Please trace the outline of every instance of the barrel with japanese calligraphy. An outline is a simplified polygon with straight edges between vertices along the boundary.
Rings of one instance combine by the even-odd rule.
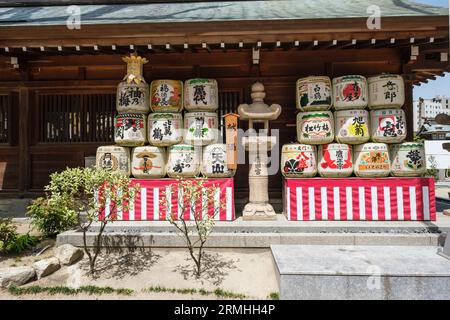
[[[147,136],[146,127],[146,115],[139,113],[120,113],[115,117],[114,138],[115,143],[122,146],[127,146],[131,147],[144,145],[147,141],[146,134]]]
[[[357,177],[387,177],[390,172],[390,161],[388,148],[387,144],[381,143],[367,143],[363,144],[354,146],[354,158],[355,159],[354,171]]]
[[[201,147],[184,144],[179,144],[168,147],[168,159],[166,169],[168,176],[173,178],[184,177],[195,177],[200,174],[201,158]]]
[[[405,101],[404,81],[401,75],[387,74],[377,76],[368,78],[369,96],[369,105],[368,103],[370,109],[375,109],[398,108],[402,107]]]
[[[227,157],[226,144],[211,144],[203,148],[203,156],[201,169],[201,173],[206,177],[217,177],[215,178],[231,177],[235,175],[235,170],[230,170],[227,165]]]
[[[315,111],[311,112],[299,112],[297,115],[297,139],[299,143],[310,144],[315,144],[313,145],[331,143],[334,139],[334,123],[333,116],[332,112],[328,111]]]
[[[371,137],[372,141],[376,142],[393,143],[398,143],[403,141],[406,137],[406,119],[404,111],[401,109],[384,109],[380,110],[373,110],[370,112],[371,124]]]
[[[151,145],[163,147],[181,143],[183,139],[183,121],[181,113],[151,113],[148,117],[148,140]]]
[[[166,158],[165,149],[163,148],[152,146],[140,146],[142,147],[137,147],[132,150],[132,158],[131,167],[132,175],[136,178],[144,179],[149,178],[161,178],[165,176],[166,172]]]
[[[298,79],[296,83],[296,105],[298,110],[305,111],[315,111],[320,110],[327,111],[331,106],[331,81],[329,77],[323,76],[311,76],[304,78]]]
[[[209,112],[186,112],[184,118],[184,142],[193,145],[206,145],[217,142],[218,138],[218,118],[217,113]]]
[[[316,146],[312,145],[300,144],[293,143],[283,145],[282,149],[281,160],[281,172],[283,176],[291,178],[303,178],[314,177],[317,173]]]
[[[153,112],[162,112],[166,113],[171,112],[175,113],[177,112],[181,112],[183,108],[183,82],[178,80],[155,80],[151,82],[150,91],[150,96],[151,102],[150,107]]]
[[[212,112],[218,109],[218,88],[217,81],[213,79],[206,79],[198,78],[196,79],[190,79],[185,81],[184,86],[184,105],[186,110],[191,111],[207,111]]]
[[[148,84],[144,82],[136,83],[128,83],[125,81],[119,84],[117,89],[117,93],[116,108],[119,113],[125,113],[132,112],[145,113],[145,114],[149,112],[149,88]]]
[[[352,175],[353,171],[353,158],[351,145],[343,144],[332,143],[332,144],[319,145],[318,150],[318,171],[321,177],[348,177]]]
[[[410,142],[406,142],[399,144],[392,144],[390,149],[391,153],[390,155],[391,159],[391,173],[393,176],[404,177],[422,176],[426,172],[425,161],[425,154],[424,147],[422,143]]]
[[[342,110],[334,112],[335,124],[335,132],[336,130],[335,138],[337,142],[347,144],[361,144],[369,141],[370,137],[369,126],[369,112],[365,110],[361,109],[356,109],[352,110]]]
[[[367,106],[368,102],[368,94],[367,81],[365,77],[360,75],[349,75],[335,78],[334,78],[332,82],[333,90],[333,105],[336,110],[357,109],[363,109]]]
[[[130,149],[125,147],[114,145],[108,146],[101,146],[97,148],[96,157],[96,168],[101,169],[121,172],[122,173],[128,176],[130,175]]]

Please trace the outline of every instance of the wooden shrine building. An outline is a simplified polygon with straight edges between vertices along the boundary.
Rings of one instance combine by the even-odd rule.
[[[219,86],[220,114],[235,112],[239,103],[250,102],[250,87],[257,80],[265,84],[267,104],[278,103],[283,107],[281,115],[270,127],[280,130],[281,140],[277,147],[295,140],[295,82],[299,78],[311,75],[326,75],[332,78],[348,74],[375,75],[386,73],[402,74],[406,82],[406,102],[404,108],[408,118],[408,140],[413,138],[412,86],[432,80],[450,70],[449,61],[449,9],[418,4],[412,1],[376,0],[381,13],[380,29],[370,23],[372,1],[363,0],[345,1],[324,0],[318,1],[295,0],[279,1],[164,1],[64,1],[65,6],[60,5],[61,1],[38,0],[0,1],[0,195],[4,197],[29,197],[37,195],[49,181],[49,174],[69,166],[84,166],[86,157],[94,156],[98,146],[113,143],[113,120],[115,112],[115,90],[127,69],[121,57],[134,51],[150,60],[144,67],[144,76],[148,83],[155,79],[187,79],[195,77],[217,78]],[[246,165],[240,165],[235,179],[236,199],[248,197],[248,170]],[[270,177],[270,195],[275,207],[281,196],[282,177],[280,173]],[[79,6],[68,10],[70,3]],[[281,210],[281,199],[277,210]]]

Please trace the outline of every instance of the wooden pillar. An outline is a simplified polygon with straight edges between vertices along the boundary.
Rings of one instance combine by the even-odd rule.
[[[405,112],[406,115],[407,133],[406,141],[413,141],[414,135],[414,122],[413,97],[413,86],[412,81],[405,79],[405,103],[403,108]]]
[[[31,125],[30,120],[30,111],[29,100],[30,102],[29,92],[28,88],[22,87],[19,90],[18,100],[19,118],[19,173],[18,171],[19,179],[19,192],[26,192],[30,187],[30,170],[29,147],[29,130]]]

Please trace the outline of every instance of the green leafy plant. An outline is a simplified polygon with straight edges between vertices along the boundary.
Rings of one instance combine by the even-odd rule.
[[[6,252],[21,253],[26,250],[30,249],[34,246],[39,242],[39,238],[31,235],[29,233],[25,234],[19,235],[16,230],[17,228],[12,223],[11,219],[0,218],[0,249],[6,251]]]
[[[219,203],[217,207],[214,204],[214,195],[216,186],[205,186],[205,179],[178,179],[177,183],[171,184],[168,188],[173,195],[177,192],[183,195],[178,197],[176,210],[180,209],[181,214],[180,216],[172,210],[172,205],[167,199],[167,194],[163,190],[160,205],[167,208],[167,220],[177,229],[184,239],[191,258],[194,262],[196,267],[196,276],[200,277],[202,270],[202,259],[204,255],[204,246],[215,225],[215,218],[223,207],[225,203]],[[212,215],[199,209],[196,203],[198,199],[206,199],[203,207],[210,205],[214,206],[214,211]],[[194,220],[188,221],[183,217],[186,211],[192,212]]]
[[[27,214],[31,219],[32,225],[46,236],[52,236],[70,229],[77,225],[77,216],[74,210],[68,209],[68,201],[66,197],[56,194],[48,198],[41,197],[36,199],[32,203],[27,209]]]
[[[136,191],[140,188],[138,184],[131,185],[128,177],[119,172],[100,169],[88,168],[67,168],[66,170],[52,174],[50,184],[44,189],[50,194],[52,199],[63,198],[65,205],[65,210],[73,211],[77,218],[77,222],[80,229],[83,233],[83,243],[84,251],[88,257],[91,274],[95,273],[95,264],[102,246],[102,236],[107,224],[116,220],[119,211],[126,211],[134,196]],[[93,222],[99,222],[100,226],[91,249],[87,241],[87,234]]]
[[[14,240],[17,236],[16,226],[13,225],[12,222],[11,218],[0,218],[0,249],[5,250],[10,243],[14,241]]]
[[[7,289],[12,294],[18,296],[18,295],[35,294],[46,293],[50,295],[62,294],[63,295],[74,295],[84,293],[91,295],[96,294],[96,295],[109,294],[130,295],[134,292],[132,289],[122,288],[103,287],[93,286],[83,286],[79,288],[72,288],[63,286],[47,287],[36,286],[24,287],[17,287],[13,286]]]

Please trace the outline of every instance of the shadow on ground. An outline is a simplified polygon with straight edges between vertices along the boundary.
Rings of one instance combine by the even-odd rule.
[[[185,280],[191,277],[197,278],[199,280],[203,283],[205,281],[217,286],[221,285],[223,281],[228,275],[230,270],[237,269],[237,271],[242,271],[236,268],[236,263],[238,260],[231,259],[227,259],[223,258],[220,254],[216,253],[213,254],[205,252],[202,259],[202,272],[199,278],[196,274],[196,267],[194,262],[189,258],[185,259],[190,263],[176,266],[173,271],[182,274]]]

